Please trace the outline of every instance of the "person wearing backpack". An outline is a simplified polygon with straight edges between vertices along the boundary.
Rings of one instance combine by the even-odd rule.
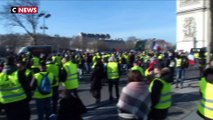
[[[7,118],[7,120],[30,120],[30,112],[29,101],[27,100],[27,96],[26,91],[25,91],[27,87],[25,83],[26,83],[26,79],[24,72],[19,71],[15,65],[15,58],[12,56],[8,56],[6,59],[6,63],[1,73],[0,74],[0,102],[2,105],[4,107]]]
[[[53,93],[52,88],[54,76],[52,73],[48,72],[47,71],[45,62],[42,62],[40,68],[40,70],[41,72],[34,74],[34,79],[32,81],[31,86],[34,91],[34,93],[33,97],[36,101],[36,105],[38,114],[38,120],[44,120],[44,116],[45,114],[45,119],[48,120],[50,115],[51,115],[52,110],[51,107],[51,100]]]

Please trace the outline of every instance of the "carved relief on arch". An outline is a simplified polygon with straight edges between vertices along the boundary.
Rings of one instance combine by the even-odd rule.
[[[180,7],[189,6],[194,4],[198,4],[201,0],[180,0]]]
[[[197,27],[196,21],[194,17],[188,17],[184,19],[184,20],[183,28],[184,38],[196,38],[196,37],[197,29],[196,31]]]

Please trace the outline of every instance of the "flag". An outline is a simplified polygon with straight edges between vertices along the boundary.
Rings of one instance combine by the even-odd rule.
[[[155,42],[157,41],[154,41],[152,47],[153,50],[158,50],[159,45]]]

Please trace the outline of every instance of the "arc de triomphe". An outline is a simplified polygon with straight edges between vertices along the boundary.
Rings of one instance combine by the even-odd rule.
[[[209,2],[211,0],[177,0],[177,50],[191,51],[189,50],[192,48],[198,48],[207,47],[208,42],[209,26],[210,5]]]

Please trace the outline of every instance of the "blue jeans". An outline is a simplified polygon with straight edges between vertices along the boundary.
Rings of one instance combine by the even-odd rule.
[[[38,115],[38,120],[44,120],[44,116],[45,114],[45,119],[48,120],[49,120],[49,116],[50,116],[52,111],[51,108],[51,98],[46,98],[42,99],[36,99],[36,104]]]
[[[179,82],[182,87],[183,85],[183,84],[185,76],[185,70],[181,68],[176,68],[176,86],[178,86]]]

